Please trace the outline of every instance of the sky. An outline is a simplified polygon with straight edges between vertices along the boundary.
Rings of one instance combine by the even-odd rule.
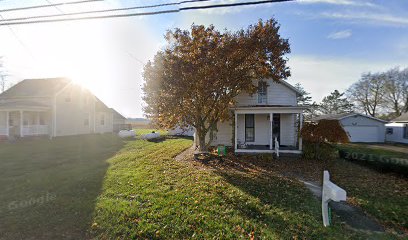
[[[218,29],[238,30],[255,23],[260,19],[275,18],[280,24],[280,33],[283,38],[288,38],[291,46],[291,53],[287,55],[292,75],[287,81],[292,84],[299,83],[310,93],[314,101],[318,102],[335,89],[343,91],[360,78],[362,73],[383,71],[395,67],[408,68],[408,1],[404,0],[300,0],[292,2],[272,3],[254,6],[188,11],[177,13],[137,17],[6,26],[0,26],[0,54],[10,82],[14,83],[29,78],[67,77],[88,88],[100,99],[127,117],[143,117],[142,105],[143,66],[166,44],[164,37],[166,30],[176,28],[187,29],[193,24],[213,25]],[[0,4],[0,18],[8,19],[20,17],[135,6],[167,2],[179,0],[151,0],[147,1],[133,0],[110,0],[21,11],[1,12],[4,9],[73,1],[74,0],[1,0]],[[212,0],[208,3],[183,4],[187,6],[239,2],[244,0]],[[148,11],[170,9],[175,7],[149,9]],[[131,11],[142,12],[147,10]]]

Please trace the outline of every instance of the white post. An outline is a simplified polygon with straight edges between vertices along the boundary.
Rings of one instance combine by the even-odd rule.
[[[7,111],[6,114],[6,134],[8,138],[9,136],[9,111]]]
[[[330,181],[330,177],[329,172],[325,170],[323,174],[322,198],[322,211],[323,225],[326,227],[330,225],[330,218],[328,212],[328,205],[329,201],[334,201],[338,202],[341,201],[346,201],[346,191]]]
[[[273,113],[270,113],[270,150],[274,149],[273,148]]]
[[[24,117],[23,112],[24,111],[20,110],[20,137],[23,137],[24,136],[23,131],[23,123],[24,123],[23,119]]]
[[[299,122],[300,120],[299,127],[299,150],[302,151],[302,138],[300,134],[301,131],[303,126],[303,113],[300,113],[299,116]]]
[[[237,115],[238,115],[235,111],[235,135],[234,133],[235,137],[235,143],[234,141],[235,151],[238,149],[238,145],[237,141],[238,137],[237,138],[238,134],[238,119]]]

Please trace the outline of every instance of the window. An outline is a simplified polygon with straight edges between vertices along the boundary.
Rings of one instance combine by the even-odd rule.
[[[393,133],[393,128],[386,128],[386,134],[392,135]]]
[[[84,122],[84,126],[89,126],[89,119],[85,119]]]
[[[44,116],[40,116],[39,121],[40,126],[41,125],[45,125],[45,121],[43,117]]]
[[[408,139],[408,124],[405,124],[404,129],[403,128],[404,134],[403,135],[405,139]]]
[[[263,81],[259,81],[258,86],[258,103],[261,104],[266,104],[267,102],[267,83]]]
[[[105,116],[103,115],[101,115],[101,118],[100,125],[104,125],[105,123]]]
[[[10,118],[9,121],[9,126],[14,126],[14,122],[13,119]]]
[[[255,128],[254,114],[245,114],[245,141],[248,142],[254,142],[255,140],[255,131],[254,126]]]

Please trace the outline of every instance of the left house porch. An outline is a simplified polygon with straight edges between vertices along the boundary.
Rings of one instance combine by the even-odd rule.
[[[52,123],[51,116],[51,111],[50,107],[40,104],[30,102],[24,105],[17,105],[10,103],[4,103],[0,104],[0,137],[5,138],[16,138],[34,136],[44,136],[51,134],[51,127]]]

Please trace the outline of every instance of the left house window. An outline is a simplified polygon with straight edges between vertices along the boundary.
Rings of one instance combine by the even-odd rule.
[[[254,142],[255,140],[255,125],[254,114],[245,114],[245,141],[248,142]]]

